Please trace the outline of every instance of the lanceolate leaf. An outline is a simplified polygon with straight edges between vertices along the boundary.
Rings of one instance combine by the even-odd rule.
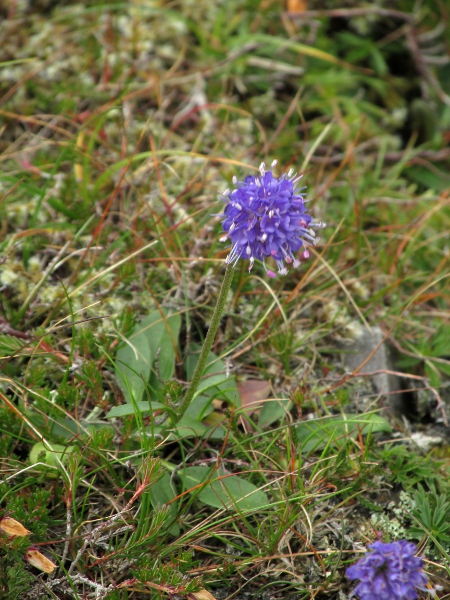
[[[222,469],[213,472],[209,467],[200,467],[188,467],[180,472],[180,476],[186,489],[192,489],[192,493],[195,494],[200,501],[209,506],[216,508],[226,508],[233,511],[254,511],[262,508],[268,505],[269,501],[267,495],[253,484],[240,476],[228,474]],[[205,484],[199,491],[199,486]]]
[[[211,396],[211,401],[214,397],[224,399],[236,406],[240,406],[241,403],[239,394],[234,376],[227,374],[227,370],[225,362],[217,357],[213,352],[210,352],[203,377],[195,396],[196,397],[207,391],[206,395]],[[186,363],[187,379],[191,378],[198,360],[198,353],[199,347],[193,344],[193,350],[197,353],[188,355]]]
[[[156,402],[140,401],[142,402],[130,403],[113,407],[106,416],[106,418],[115,418],[127,416],[135,414],[136,409],[137,410],[142,413],[146,413],[151,412],[158,410],[166,410],[166,408],[162,403]]]
[[[171,501],[175,498],[177,494],[173,486],[169,473],[165,472],[163,476],[157,481],[151,485],[150,494],[151,502],[154,508],[157,508],[166,505],[170,506],[170,514],[173,520],[173,523],[170,529],[170,533],[175,536],[178,536],[180,532],[180,527],[176,521],[177,513],[177,504]]]
[[[284,418],[289,412],[292,407],[292,402],[288,399],[269,399],[264,402],[259,418],[259,426],[266,427],[279,420]]]
[[[166,381],[173,376],[175,360],[175,351],[174,344],[178,344],[178,338],[181,321],[180,314],[169,315],[165,310],[162,315],[160,311],[154,311],[137,324],[127,339],[117,352],[116,357],[116,376],[127,403],[134,401],[138,403],[142,401],[145,388],[149,381],[157,359],[159,380]],[[157,382],[158,378],[152,373]]]
[[[124,395],[126,402],[140,402],[143,396],[145,385],[149,378],[153,358],[146,332],[141,330],[141,324],[138,324],[129,339],[118,349],[115,361],[116,367],[115,372],[118,383]]]
[[[157,375],[160,381],[166,381],[173,377],[178,340],[181,323],[181,316],[178,314],[169,314],[166,310],[162,309],[164,318],[159,311],[154,311],[145,319],[141,323],[147,336],[153,356],[156,360],[157,364]]]

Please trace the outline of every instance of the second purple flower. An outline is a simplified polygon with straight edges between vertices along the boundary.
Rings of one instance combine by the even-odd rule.
[[[346,574],[349,579],[360,581],[353,592],[362,600],[414,600],[418,598],[417,589],[425,590],[428,578],[423,570],[423,558],[416,556],[417,549],[416,545],[405,540],[401,540],[388,543],[377,541],[368,546],[370,551],[355,564],[348,568]]]

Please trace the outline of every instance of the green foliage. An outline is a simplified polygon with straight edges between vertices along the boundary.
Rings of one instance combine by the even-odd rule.
[[[6,504],[5,511],[11,515],[16,520],[22,523],[23,526],[33,532],[34,539],[45,539],[49,522],[49,501],[52,495],[50,490],[39,487],[34,490],[32,494],[29,493],[31,488],[27,486],[17,493],[6,493]]]
[[[0,334],[0,354],[2,357],[6,356],[10,356],[10,355],[20,351],[24,346],[23,342],[13,336],[9,335]]]
[[[140,558],[132,572],[135,577],[144,583],[148,581],[156,584],[156,590],[160,585],[160,592],[189,594],[200,589],[201,585],[200,579],[191,578],[184,574],[189,568],[193,561],[193,551],[182,551],[178,554],[173,554],[167,563],[165,563],[158,559],[149,560],[149,558],[144,556]],[[174,568],[176,564],[178,568]]]
[[[369,531],[360,521],[373,513],[401,524],[407,537],[430,539],[430,549],[449,573],[449,519],[448,448],[426,455],[402,441],[404,429],[378,409],[385,400],[371,395],[370,380],[348,382],[337,359],[342,343],[351,342],[363,318],[388,330],[401,356],[394,368],[426,376],[444,400],[450,373],[448,311],[449,158],[446,145],[450,123],[448,69],[442,49],[450,28],[437,0],[415,6],[400,0],[393,15],[388,1],[337,18],[329,9],[349,10],[333,0],[312,19],[280,14],[280,3],[252,1],[114,2],[20,2],[0,16],[0,133],[0,472],[0,510],[23,523],[32,534],[19,540],[0,537],[0,597],[5,600],[96,596],[118,600],[187,596],[195,590],[228,584],[236,594],[244,580],[247,593],[260,598],[263,589],[293,598],[348,593],[340,558]],[[194,371],[220,284],[224,251],[213,215],[224,209],[216,196],[263,161],[274,160],[303,174],[312,215],[328,223],[316,253],[285,278],[263,280],[256,264],[249,277],[245,265],[236,265],[226,307],[205,372],[188,410],[179,422],[176,415]],[[37,572],[22,559],[27,548],[36,542],[62,563],[53,579]],[[242,391],[244,379],[268,380],[263,398]],[[394,503],[398,492],[414,498],[415,506]],[[41,579],[50,591],[34,587]]]
[[[287,416],[293,405],[291,401],[287,399],[274,399],[264,403],[259,416],[258,423],[260,427],[267,427]]]
[[[406,489],[410,489],[415,487],[421,482],[425,481],[430,485],[441,478],[441,472],[442,464],[438,461],[434,461],[431,457],[422,455],[413,451],[408,447],[398,444],[392,444],[384,448],[380,454],[380,458],[384,461],[389,480],[400,485]]]
[[[180,534],[180,527],[177,522],[178,512],[177,502],[173,502],[177,495],[175,487],[168,472],[164,472],[158,481],[154,482],[150,491],[150,497],[152,505],[155,509],[159,509],[162,507],[166,507],[168,511],[168,515],[171,521],[169,532],[172,535],[176,537]]]
[[[425,490],[423,486],[419,485],[414,497],[415,507],[411,513],[414,520],[409,530],[410,536],[421,539],[424,534],[430,536],[433,542],[448,545],[450,541],[450,490],[445,490],[446,493],[430,484],[430,490]]]
[[[221,359],[214,353],[210,351],[202,379],[197,389],[191,404],[186,412],[186,416],[191,416],[201,420],[213,411],[211,403],[214,398],[224,400],[233,406],[240,406],[240,400],[235,377],[227,373],[227,369],[225,361]],[[197,363],[199,348],[197,345],[193,345],[192,350],[188,355],[186,359],[186,375],[188,381],[191,378]]]
[[[9,549],[7,553],[0,546],[0,591],[2,599],[7,600],[17,600],[17,598],[24,597],[30,588],[33,580],[32,574],[27,571],[24,566],[21,554],[17,552],[12,553]]]
[[[42,442],[38,442],[31,448],[30,452],[29,459],[32,464],[35,464],[39,462],[43,462],[49,466],[56,466],[60,461],[64,462],[67,461],[74,448],[73,446],[64,446],[57,444],[53,444],[50,446]]]
[[[158,389],[160,380],[164,382],[172,377],[175,364],[175,354],[181,321],[180,314],[171,315],[164,311],[154,311],[140,322],[129,335],[125,344],[120,347],[116,355],[116,376],[127,402],[141,402],[147,383],[151,392]]]
[[[356,415],[348,414],[343,417],[333,416],[311,421],[306,421],[298,423],[295,428],[295,437],[301,451],[307,454],[327,448],[333,451],[339,450],[346,446],[349,440],[354,439],[360,434],[365,436],[376,433],[383,432],[390,433],[392,430],[388,421],[383,417],[375,413],[368,412],[360,415]]]
[[[157,402],[145,401],[130,404],[126,404],[113,407],[108,413],[107,418],[118,418],[135,414],[136,410],[140,413],[153,412],[159,410],[165,410],[165,405],[161,403]]]
[[[408,344],[408,349],[410,349],[415,356],[403,356],[400,363],[404,367],[413,367],[420,364],[424,365],[425,374],[429,378],[431,385],[438,387],[442,384],[443,377],[450,376],[450,325],[443,323],[430,335],[422,337],[418,343],[413,344]]]
[[[212,471],[207,467],[186,467],[179,473],[186,490],[192,490],[191,493],[205,504],[214,508],[225,508],[229,510],[248,512],[253,512],[268,506],[269,502],[266,494],[251,483],[242,477],[228,473],[222,469]]]

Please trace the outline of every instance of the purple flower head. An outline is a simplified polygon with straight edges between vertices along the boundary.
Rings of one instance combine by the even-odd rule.
[[[346,572],[347,578],[360,580],[353,593],[363,600],[414,600],[418,598],[416,588],[424,590],[427,582],[427,577],[423,570],[423,559],[414,555],[417,551],[416,545],[405,540],[401,540],[390,543],[385,543],[377,541],[367,547],[373,551],[368,553],[355,564],[348,568]]]
[[[231,240],[231,251],[226,260],[227,264],[235,264],[240,258],[249,260],[249,272],[253,266],[255,259],[262,261],[268,276],[275,277],[276,273],[266,268],[265,259],[271,257],[276,261],[278,273],[284,275],[288,272],[284,263],[291,264],[296,268],[301,262],[293,255],[303,247],[303,259],[309,256],[308,245],[314,245],[317,241],[313,227],[322,227],[324,224],[313,221],[311,215],[307,214],[303,196],[296,187],[299,178],[291,171],[277,178],[271,173],[277,161],[273,161],[270,170],[266,172],[264,162],[260,167],[260,176],[247,176],[243,182],[233,178],[234,190],[225,190],[222,199],[228,202],[222,215],[224,219],[222,225],[225,233],[219,240],[224,241]]]

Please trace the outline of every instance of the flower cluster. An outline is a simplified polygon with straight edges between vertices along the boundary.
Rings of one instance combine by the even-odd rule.
[[[233,265],[241,258],[249,260],[249,271],[253,266],[255,259],[262,261],[268,277],[276,277],[275,273],[266,267],[265,258],[272,257],[276,262],[279,274],[284,275],[288,272],[284,263],[291,264],[296,268],[301,262],[293,255],[303,247],[303,258],[309,257],[308,246],[317,242],[313,227],[322,227],[324,224],[313,221],[311,215],[307,214],[303,196],[296,187],[299,178],[291,171],[277,178],[271,173],[277,161],[273,161],[270,170],[266,172],[264,162],[260,167],[260,176],[247,176],[243,182],[233,178],[234,190],[225,190],[222,199],[228,202],[222,215],[224,219],[222,224],[225,234],[219,240],[224,241],[231,240],[231,250],[226,262]]]
[[[423,571],[423,559],[416,556],[417,548],[414,544],[405,540],[390,543],[385,543],[377,541],[367,547],[372,550],[355,564],[348,568],[346,574],[349,579],[360,581],[353,592],[362,600],[415,600],[418,596],[416,589],[424,590],[427,582],[427,577]]]

